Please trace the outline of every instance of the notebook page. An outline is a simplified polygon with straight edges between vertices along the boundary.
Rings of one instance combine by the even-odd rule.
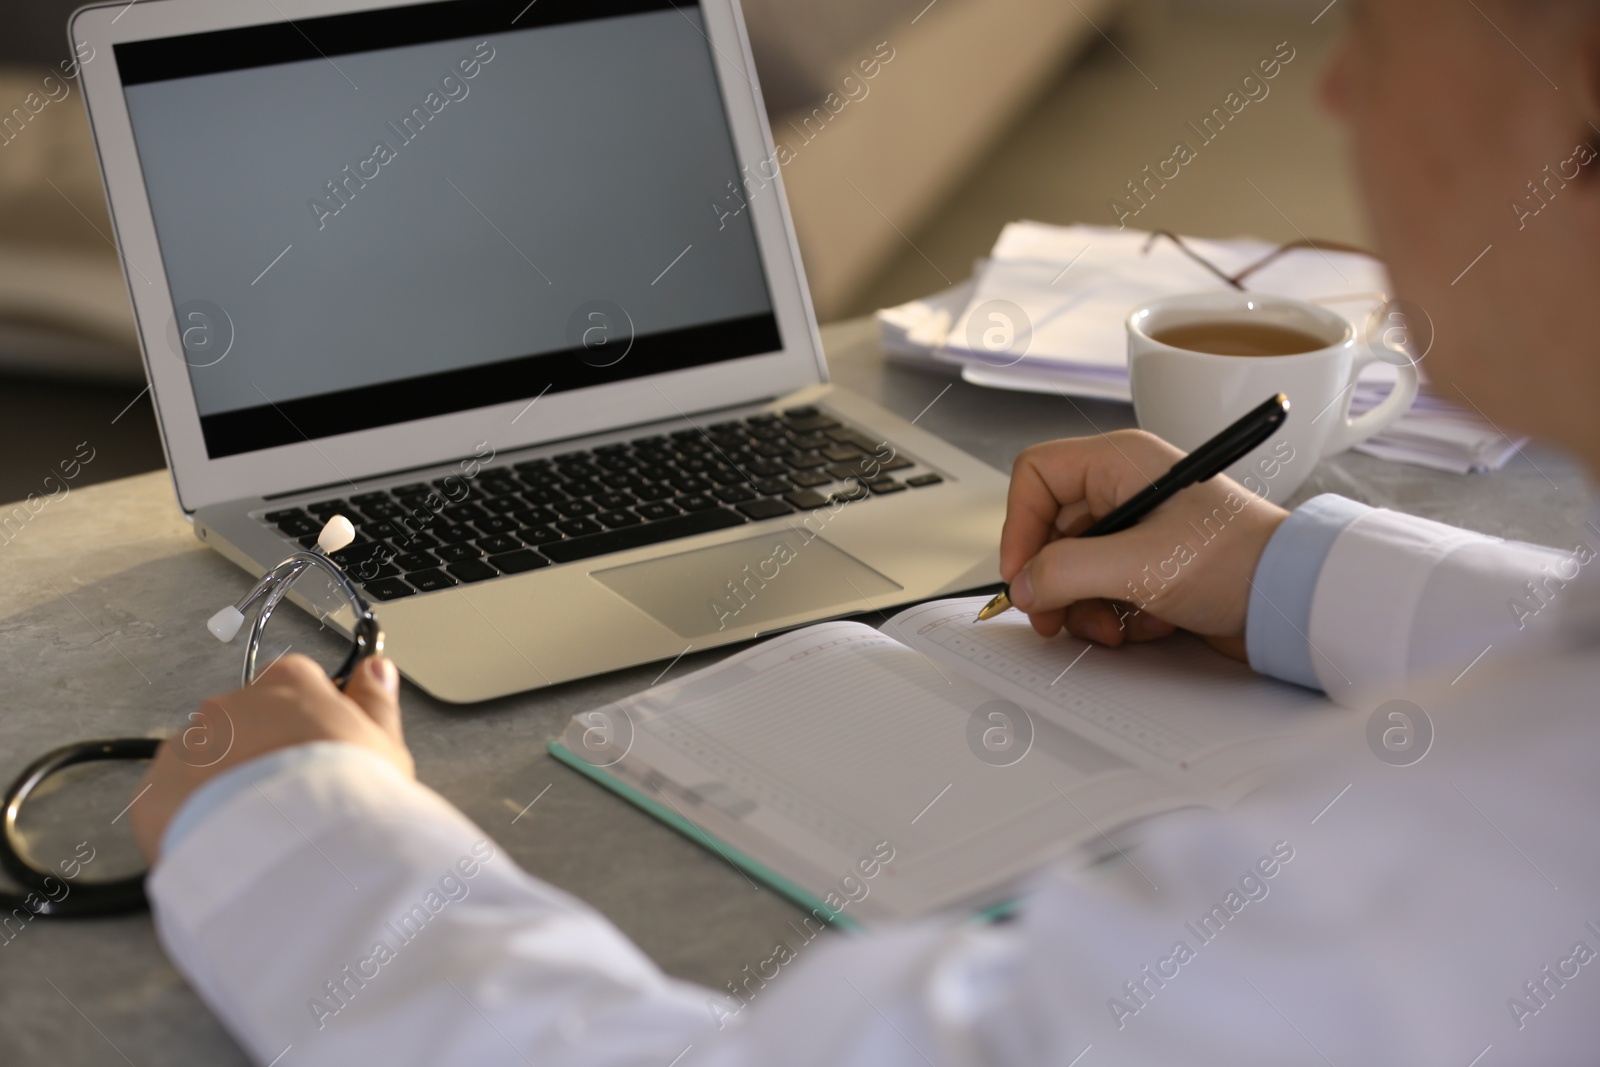
[[[598,709],[632,737],[626,753],[606,769],[702,829],[807,887],[834,884],[879,843],[888,842],[896,856],[873,897],[882,914],[917,914],[973,898],[1023,876],[1039,864],[1136,817],[1190,802],[1165,783],[1101,746],[1063,733],[1011,763],[982,758],[972,741],[973,723],[991,725],[982,710],[999,703],[995,695],[869,626],[829,622],[774,638],[703,671]],[[575,717],[566,734],[567,747],[581,756],[583,733],[593,725],[586,713]]]
[[[1204,781],[1222,803],[1238,794],[1258,772],[1288,754],[1284,741],[1302,737],[1340,711],[1321,694],[1263,677],[1187,635],[1110,649],[1062,635],[1047,639],[1034,632],[1023,613],[1012,611],[980,624],[973,621],[987,597],[944,600],[915,606],[892,618],[884,628],[943,667],[1020,704],[1030,712],[1095,741],[1142,767]]]

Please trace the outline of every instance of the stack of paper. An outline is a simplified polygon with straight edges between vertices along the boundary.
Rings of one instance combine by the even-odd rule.
[[[979,264],[972,279],[939,294],[877,313],[884,347],[894,358],[917,365],[941,364],[957,370],[966,381],[997,388],[1129,401],[1125,321],[1133,307],[1166,295],[1229,287],[1164,237],[1149,245],[1149,233],[1088,226],[1059,227],[1020,221],[1005,227],[989,259]],[[1473,412],[1460,409],[1430,392],[1426,382],[1411,411],[1357,449],[1372,455],[1461,473],[1501,467],[1523,442],[1505,437]],[[1322,304],[1350,319],[1361,337],[1372,332],[1374,313],[1385,302],[1388,282],[1380,263],[1360,254],[1298,249],[1279,258],[1245,280],[1248,290],[1296,297]],[[1261,241],[1184,238],[1189,249],[1231,274],[1267,256],[1276,246]],[[1374,362],[1365,370],[1351,398],[1352,415],[1371,409],[1387,394],[1396,372],[1390,363]]]

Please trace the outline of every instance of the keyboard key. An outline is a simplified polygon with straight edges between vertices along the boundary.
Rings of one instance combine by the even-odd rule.
[[[544,508],[538,508],[514,512],[511,516],[522,527],[545,525],[556,522],[560,516],[552,510]]]
[[[519,496],[507,495],[489,499],[482,502],[481,506],[489,513],[497,515],[502,515],[524,509],[527,505]]]
[[[480,558],[481,553],[475,545],[470,543],[457,543],[445,545],[433,550],[433,554],[446,563],[458,562]]]
[[[844,488],[834,493],[832,499],[837,502],[848,503],[863,500],[871,494],[864,484],[857,481],[851,481],[846,483]]]
[[[583,478],[569,480],[563,483],[562,487],[571,497],[590,497],[606,490],[598,481]]]
[[[784,499],[795,508],[802,510],[810,510],[822,507],[828,504],[830,498],[809,488],[785,494]]]
[[[322,528],[324,524],[313,519],[301,512],[297,515],[291,515],[275,523],[281,533],[290,538],[297,538],[305,536],[318,534]]]
[[[825,431],[827,437],[836,442],[856,444],[863,452],[877,452],[881,444],[886,442],[875,441],[859,431],[846,427],[838,427]]]
[[[518,551],[523,548],[522,542],[514,537],[507,535],[499,535],[480,538],[474,543],[484,554],[489,555]]]
[[[442,509],[442,515],[454,523],[474,522],[482,518],[487,517],[487,513],[475,503],[465,503],[448,506]]]
[[[521,483],[506,477],[480,477],[476,483],[479,491],[486,496],[495,497],[503,496],[521,491],[522,487]]]
[[[714,508],[657,522],[628,527],[585,536],[576,536],[544,546],[542,553],[559,564],[658,543],[740,525],[746,520],[731,510]]]
[[[788,465],[792,468],[802,470],[823,467],[830,461],[818,451],[802,451],[790,454],[787,460]]]
[[[429,489],[426,493],[419,495],[406,495],[399,498],[400,505],[410,514],[415,515],[419,514],[432,515],[436,514],[449,503],[442,495],[435,491]]]
[[[357,565],[350,573],[355,579],[363,584],[377,580],[396,577],[400,574],[400,569],[391,562],[392,557],[384,556],[368,559]]]
[[[841,480],[850,477],[859,477],[865,479],[876,478],[891,471],[913,467],[913,462],[897,455],[882,461],[875,456],[859,456],[855,462],[834,464],[827,468],[829,472]]]
[[[674,495],[675,490],[671,485],[663,483],[659,484],[646,484],[635,487],[633,493],[639,500],[648,502],[664,500]]]
[[[405,531],[400,527],[389,521],[374,521],[361,524],[360,530],[364,535],[377,540],[392,540],[404,536]]]
[[[638,524],[642,522],[641,518],[631,512],[623,510],[612,510],[599,512],[594,518],[607,529],[615,529]]]
[[[657,501],[638,504],[634,508],[635,513],[648,521],[655,522],[681,514],[680,509],[669,503]]]
[[[497,577],[499,572],[487,563],[480,560],[470,560],[452,564],[444,568],[448,574],[462,582],[477,582]]]
[[[905,484],[890,478],[878,478],[866,483],[867,488],[875,495],[882,495],[902,491],[906,488]]]
[[[456,580],[442,570],[434,568],[409,573],[405,575],[405,580],[412,586],[420,592],[426,593],[449,588],[457,584]]]
[[[522,499],[529,505],[533,507],[547,507],[568,499],[568,494],[558,487],[552,486],[541,488],[533,488],[526,491],[522,494]]]
[[[319,516],[339,513],[349,507],[348,503],[340,497],[310,503],[305,506],[306,511]]]
[[[539,458],[512,464],[512,469],[521,475],[536,474],[542,474],[550,471],[553,465],[549,458]]]
[[[784,421],[791,430],[803,432],[817,431],[839,426],[838,421],[826,415],[817,414],[807,417],[786,417]]]
[[[717,499],[702,493],[695,493],[677,497],[673,502],[678,507],[685,511],[693,512],[717,508]]]
[[[382,558],[386,560],[397,554],[387,545],[382,542],[368,540],[350,545],[332,554],[330,558],[345,570],[351,570],[367,560],[374,558]]]
[[[569,537],[577,537],[601,533],[603,529],[595,520],[585,517],[577,517],[564,519],[555,524],[557,528]]]
[[[737,504],[738,510],[754,520],[762,520],[792,513],[794,509],[787,503],[782,500],[771,498]]]
[[[441,543],[438,539],[426,533],[418,532],[410,532],[405,536],[392,539],[390,543],[397,551],[406,552],[426,551],[439,547]]]
[[[789,472],[786,465],[772,460],[762,459],[753,461],[746,465],[746,470],[755,477],[762,478],[783,476]]]
[[[397,498],[411,496],[425,496],[434,491],[429,484],[422,482],[409,483],[394,487],[389,490],[390,494]]]
[[[494,515],[477,520],[472,524],[484,534],[494,536],[513,533],[521,524],[515,519],[509,516],[501,515]]]
[[[740,503],[756,499],[757,493],[742,485],[729,485],[717,489],[714,494],[717,499],[725,503]]]
[[[389,577],[363,583],[363,590],[368,597],[381,601],[393,600],[412,595],[417,591],[398,577]]]
[[[791,473],[789,478],[794,484],[806,488],[827,484],[835,480],[827,471],[803,470]]]
[[[685,494],[701,494],[710,491],[713,487],[713,483],[708,479],[694,475],[680,475],[671,479],[671,485],[677,492]]]
[[[555,505],[555,510],[561,515],[569,518],[590,515],[600,510],[598,505],[588,499],[573,499],[562,501]]]
[[[592,499],[603,509],[612,510],[627,508],[636,502],[636,498],[630,492],[609,492],[599,494]]]
[[[436,567],[440,561],[435,555],[427,551],[415,551],[396,555],[393,562],[400,570],[406,572]]]
[[[531,549],[524,548],[514,551],[490,556],[489,561],[496,569],[505,574],[521,573],[549,565],[549,561]]]
[[[815,416],[820,413],[816,407],[807,405],[785,409],[783,413],[786,419],[797,418],[806,418]]]
[[[925,473],[907,479],[905,484],[912,487],[921,487],[939,484],[943,482],[942,477],[935,473]]]
[[[766,496],[779,495],[788,491],[793,487],[787,479],[779,477],[780,478],[767,478],[756,481],[753,488],[759,493]]]
[[[390,502],[388,491],[376,491],[353,495],[349,498],[350,502],[360,509],[369,505]]]
[[[534,545],[540,545],[553,541],[560,540],[564,535],[558,530],[548,525],[532,525],[519,528],[517,535],[521,541]]]
[[[821,449],[822,454],[831,461],[853,461],[862,453],[856,446],[849,444],[834,444]]]
[[[472,540],[479,536],[474,528],[465,524],[446,524],[436,527],[433,531],[434,535],[447,544],[457,544]]]

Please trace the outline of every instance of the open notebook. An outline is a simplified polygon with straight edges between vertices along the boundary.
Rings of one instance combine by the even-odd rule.
[[[574,717],[552,753],[824,917],[862,923],[952,909],[980,909],[1007,900],[1027,875],[1050,861],[1111,855],[1118,830],[1146,816],[1188,805],[1227,806],[1337,709],[1319,694],[1261,677],[1187,636],[1111,650],[1062,637],[1040,638],[1017,611],[977,625],[981,596],[920,604],[890,618],[881,631],[855,622],[830,622],[784,634],[695,673]]]

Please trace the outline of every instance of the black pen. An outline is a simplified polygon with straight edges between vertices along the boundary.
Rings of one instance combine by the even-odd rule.
[[[1203,482],[1222,472],[1260,444],[1284,422],[1291,404],[1284,394],[1278,393],[1252,410],[1179,461],[1165,474],[1079,534],[1080,538],[1096,537],[1120,532],[1132,526],[1178,492],[1198,482]],[[978,614],[977,621],[983,621],[1000,614],[1012,606],[1007,585]]]

